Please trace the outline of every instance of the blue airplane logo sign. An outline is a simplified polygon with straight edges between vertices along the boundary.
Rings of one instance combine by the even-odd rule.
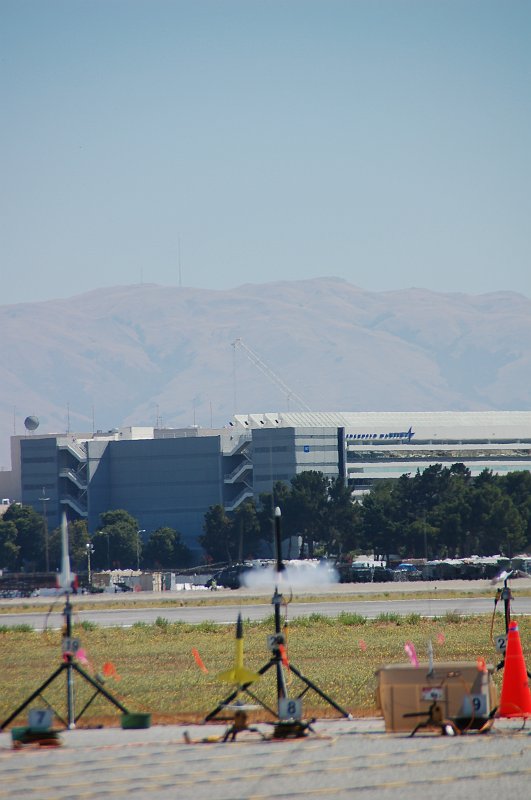
[[[410,425],[409,431],[378,433],[346,433],[346,439],[355,440],[398,440],[410,442],[415,434]]]

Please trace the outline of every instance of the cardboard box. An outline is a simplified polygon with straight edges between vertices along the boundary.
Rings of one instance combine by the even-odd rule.
[[[435,702],[439,705],[443,718],[454,722],[459,729],[478,729],[488,722],[491,713],[497,704],[497,693],[492,678],[494,667],[488,664],[485,671],[478,670],[476,662],[435,662],[430,673],[430,664],[421,662],[417,668],[410,664],[393,664],[384,666],[375,672],[378,678],[377,703],[383,713],[386,732],[411,732],[419,722],[427,721],[431,704]],[[407,714],[414,714],[417,716],[403,716]]]

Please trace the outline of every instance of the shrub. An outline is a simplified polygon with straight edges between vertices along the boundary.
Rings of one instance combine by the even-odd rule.
[[[392,612],[385,612],[378,615],[375,622],[389,623],[393,623],[397,625],[403,624],[404,620],[402,616],[396,613]]]
[[[22,623],[20,624],[16,624],[12,626],[2,626],[3,632],[12,631],[10,632],[29,633],[35,633],[34,628],[28,624]]]
[[[80,624],[79,622],[79,627],[85,631],[91,631],[95,630],[99,627],[98,624],[92,621],[88,620],[83,620]]]
[[[217,631],[219,631],[220,625],[212,621],[206,620],[195,626],[196,630],[203,633],[207,633]]]
[[[464,616],[462,616],[455,611],[447,611],[443,616],[443,622],[447,624],[459,624],[468,619]]]
[[[317,624],[324,625],[333,626],[335,623],[334,619],[320,613],[313,613],[307,616],[296,617],[288,624],[303,628],[310,628]]]
[[[363,625],[367,623],[367,618],[361,614],[354,612],[350,612],[342,611],[338,617],[339,622],[344,625],[351,626]]]

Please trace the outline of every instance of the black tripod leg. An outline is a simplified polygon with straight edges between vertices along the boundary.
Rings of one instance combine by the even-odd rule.
[[[3,729],[13,720],[37,697],[58,677],[63,670],[67,668],[67,663],[62,663],[58,669],[34,692],[0,725],[0,729]]]
[[[104,689],[102,685],[95,680],[76,663],[72,663],[72,668],[76,670],[82,677],[96,689],[98,693],[102,694],[107,700],[113,704],[124,713],[129,713],[127,709],[115,698],[106,690]],[[80,714],[77,719],[82,715]]]
[[[288,695],[282,664],[280,658],[275,658],[276,664],[277,686],[277,697],[280,701],[281,698],[286,698]]]
[[[204,722],[208,722],[223,710],[224,706],[229,704],[241,693],[248,690],[248,687],[252,685],[251,683],[246,683],[236,689],[216,706],[217,707],[205,717]],[[263,675],[276,663],[276,659],[271,659],[268,663],[262,666],[258,671],[258,675]]]
[[[99,692],[95,691],[80,711],[75,718],[74,722],[76,723],[90,706],[96,698],[98,696]]]
[[[300,672],[294,665],[290,663],[290,670],[311,689],[314,691],[333,707],[343,716],[349,719],[351,715],[340,706],[317,686]]]
[[[252,699],[275,717],[279,718],[278,717],[278,713],[271,708],[261,699],[256,695],[247,687],[244,692]]]

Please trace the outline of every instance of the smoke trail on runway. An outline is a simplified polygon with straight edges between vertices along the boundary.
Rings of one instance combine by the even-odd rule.
[[[302,560],[284,561],[285,570],[278,574],[272,564],[256,567],[241,575],[242,584],[248,588],[272,588],[280,584],[292,588],[310,588],[337,583],[339,579],[337,571],[333,566],[325,562]]]

